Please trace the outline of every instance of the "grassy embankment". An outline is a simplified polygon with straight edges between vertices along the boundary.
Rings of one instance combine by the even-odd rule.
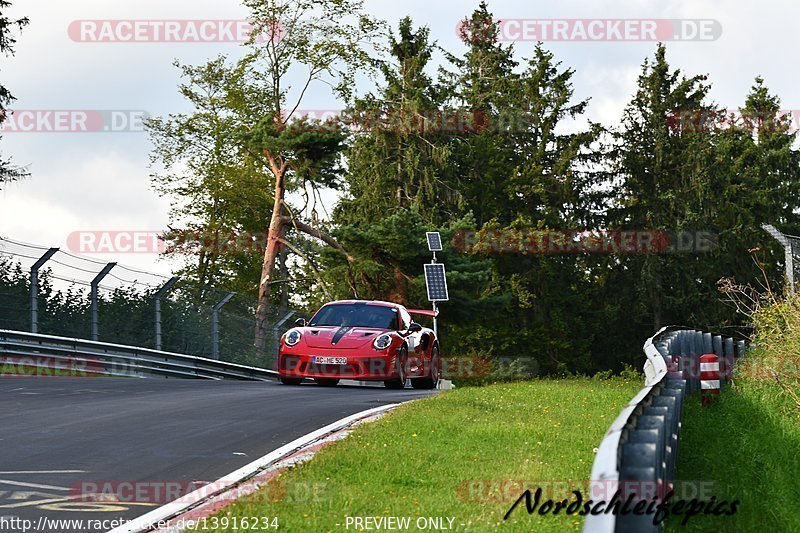
[[[461,388],[403,406],[379,421],[357,428],[349,437],[322,450],[312,461],[287,471],[263,490],[225,509],[218,517],[279,517],[281,531],[346,531],[347,517],[411,516],[413,522],[419,517],[451,517],[455,531],[579,531],[583,520],[577,517],[528,515],[523,503],[504,524],[503,516],[523,489],[541,486],[546,490],[556,481],[556,493],[566,494],[573,489],[585,489],[596,448],[618,412],[642,386],[642,379],[615,378],[604,380],[582,378],[538,381]]]
[[[689,398],[685,415],[678,468],[678,479],[711,482],[717,500],[740,500],[739,512],[731,517],[700,516],[691,518],[687,527],[681,527],[680,521],[668,522],[668,531],[800,531],[800,514],[797,503],[800,484],[800,298],[788,301],[772,301],[753,310],[756,347],[737,371],[731,387],[723,391],[719,403],[708,409],[700,408],[699,397]]]

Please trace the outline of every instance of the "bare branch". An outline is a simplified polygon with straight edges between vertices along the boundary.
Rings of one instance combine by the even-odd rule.
[[[332,294],[322,278],[321,274],[314,263],[309,256],[290,243],[286,240],[280,237],[279,241],[293,252],[298,255],[306,261],[309,265],[316,275],[317,279],[325,292],[327,297],[332,300],[333,298]]]
[[[330,246],[342,253],[350,263],[354,262],[355,260],[336,240],[324,232],[300,221],[295,218],[293,220],[293,224],[296,229],[321,240]]]
[[[321,230],[303,222],[298,219],[285,202],[282,207],[287,214],[282,217],[283,222],[291,223],[295,229],[299,231],[321,240],[344,255],[350,264],[356,261],[334,238]]]

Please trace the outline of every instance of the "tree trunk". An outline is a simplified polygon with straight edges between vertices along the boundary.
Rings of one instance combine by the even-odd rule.
[[[282,245],[280,253],[280,267],[282,283],[280,310],[281,317],[285,316],[288,310],[290,284],[288,281],[289,276],[288,261],[288,249]],[[282,242],[285,238],[286,234],[286,228],[284,227],[281,234]]]
[[[281,236],[285,222],[282,216],[283,203],[285,190],[284,179],[287,167],[286,163],[278,165],[276,159],[270,153],[266,153],[275,179],[274,205],[268,235],[259,289],[254,345],[261,354],[265,353],[267,339],[269,335],[268,327],[269,303],[270,289],[276,262],[281,246]]]

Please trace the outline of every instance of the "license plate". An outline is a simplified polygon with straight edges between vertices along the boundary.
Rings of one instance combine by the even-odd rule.
[[[347,365],[347,358],[345,357],[314,356],[313,361],[315,364],[326,365],[324,364],[335,365]]]

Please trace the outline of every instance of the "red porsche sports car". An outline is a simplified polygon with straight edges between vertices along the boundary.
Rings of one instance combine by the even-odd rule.
[[[408,378],[414,388],[432,389],[437,387],[441,374],[440,347],[434,331],[412,321],[411,314],[433,316],[433,311],[421,310],[408,310],[401,305],[378,301],[358,301],[350,300],[327,303],[309,321],[300,318],[281,338],[278,373],[283,384],[298,385],[306,377],[323,386],[334,386],[342,379],[383,381],[387,388],[404,388]]]

